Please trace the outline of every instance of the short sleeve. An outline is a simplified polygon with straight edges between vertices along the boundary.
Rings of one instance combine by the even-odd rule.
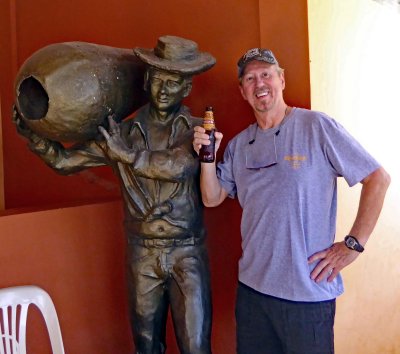
[[[226,148],[223,156],[223,160],[217,164],[217,176],[222,186],[228,194],[229,198],[234,198],[237,192],[233,169],[233,157],[234,159],[231,141]]]
[[[380,165],[364,148],[357,140],[346,131],[342,125],[333,119],[328,117],[320,119],[324,144],[324,151],[328,160],[338,176],[344,177],[349,186],[353,186],[361,181],[370,174],[380,167]]]

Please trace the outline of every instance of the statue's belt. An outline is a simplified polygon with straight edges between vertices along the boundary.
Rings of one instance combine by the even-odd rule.
[[[138,245],[146,247],[176,247],[193,245],[197,245],[203,243],[204,238],[192,237],[185,238],[176,238],[166,239],[148,238],[132,237],[128,239],[128,244],[133,245]]]

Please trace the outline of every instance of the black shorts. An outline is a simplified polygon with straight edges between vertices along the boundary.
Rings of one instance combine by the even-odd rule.
[[[336,304],[335,299],[321,302],[298,302],[285,300],[260,293],[239,282],[237,293],[236,311],[237,333],[237,354],[334,354],[334,334],[333,330]]]

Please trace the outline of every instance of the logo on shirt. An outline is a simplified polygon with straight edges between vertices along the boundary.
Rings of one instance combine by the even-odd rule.
[[[284,158],[285,161],[289,161],[288,162],[294,170],[295,169],[299,169],[304,161],[306,161],[306,156],[302,155],[286,155]]]

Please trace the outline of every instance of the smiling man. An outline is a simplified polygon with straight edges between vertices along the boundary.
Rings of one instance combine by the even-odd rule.
[[[239,281],[236,306],[237,334],[237,353],[242,354],[334,354],[333,329],[336,297],[343,293],[343,283],[339,272],[354,261],[361,254],[377,222],[391,178],[373,157],[337,122],[323,113],[287,106],[283,97],[285,82],[284,72],[273,53],[269,49],[255,48],[246,52],[238,62],[239,89],[243,97],[252,107],[256,122],[229,141],[222,163],[201,163],[201,191],[204,204],[210,207],[218,206],[228,197],[237,197],[243,210],[241,223],[242,243],[242,256],[239,262]],[[358,213],[348,235],[335,241],[337,177],[344,177],[349,185],[362,184]],[[209,144],[208,136],[202,127],[195,127],[193,146],[197,152],[201,146]],[[215,132],[216,151],[220,145],[223,133]]]

